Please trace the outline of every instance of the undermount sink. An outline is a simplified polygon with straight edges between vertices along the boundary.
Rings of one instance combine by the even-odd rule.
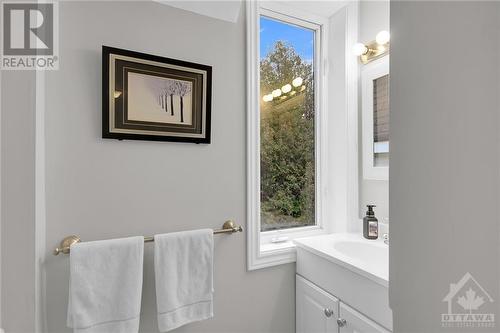
[[[381,239],[375,240],[367,240],[358,234],[350,233],[341,233],[311,237],[295,240],[296,246],[304,248],[333,262],[375,281],[384,286],[388,287],[388,246]]]
[[[375,262],[387,255],[387,249],[382,244],[382,246],[378,243],[366,243],[358,241],[338,241],[334,243],[334,248],[340,252],[348,256],[362,260],[368,262]]]

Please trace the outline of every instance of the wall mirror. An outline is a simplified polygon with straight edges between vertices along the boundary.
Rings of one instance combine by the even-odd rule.
[[[362,87],[362,124],[363,162],[363,179],[388,180],[389,170],[389,62],[389,56],[387,55],[363,66],[361,73]]]

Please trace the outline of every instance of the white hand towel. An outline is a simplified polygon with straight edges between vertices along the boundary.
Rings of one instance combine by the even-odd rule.
[[[158,322],[160,332],[166,332],[189,323],[207,319],[213,317],[213,231],[209,229],[155,235],[155,251],[154,255],[157,305],[158,309]]]
[[[129,333],[138,332],[141,302],[143,274],[144,237],[132,237],[128,238],[78,243],[70,247],[70,281],[67,325],[79,333]]]

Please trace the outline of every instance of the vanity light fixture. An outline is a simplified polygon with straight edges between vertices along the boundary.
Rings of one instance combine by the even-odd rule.
[[[277,97],[281,96],[282,92],[281,89],[276,89],[272,91],[272,96],[276,98]]]
[[[383,30],[378,33],[375,40],[366,45],[362,43],[357,43],[352,46],[352,51],[355,56],[359,56],[361,63],[366,64],[376,59],[381,57],[389,52],[390,32]]]
[[[362,43],[358,43],[354,44],[352,49],[353,53],[355,56],[359,56],[364,55],[368,53],[368,47]]]
[[[390,42],[390,34],[388,31],[382,30],[384,31],[380,31],[376,36],[376,43],[379,45],[384,45]]]
[[[289,93],[292,89],[292,86],[289,84],[284,85],[281,89],[281,91],[285,94]]]
[[[302,85],[303,81],[304,80],[300,77],[295,78],[292,82],[292,84],[294,87],[298,87]]]
[[[280,88],[275,89],[268,94],[262,96],[262,102],[270,102],[278,98],[281,100],[283,100],[305,90],[307,88],[304,84],[304,79],[300,77],[296,77],[296,78],[292,80],[291,84],[289,83],[284,85]]]
[[[269,102],[273,100],[273,98],[274,98],[272,94],[267,94],[269,95],[264,95],[263,97],[263,101],[265,102]]]

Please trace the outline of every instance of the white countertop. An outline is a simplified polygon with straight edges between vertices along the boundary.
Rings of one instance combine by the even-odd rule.
[[[297,247],[304,249],[346,268],[369,279],[388,288],[388,276],[389,254],[388,247],[382,239],[374,240],[365,239],[361,234],[349,233],[338,233],[304,238],[293,240]]]

